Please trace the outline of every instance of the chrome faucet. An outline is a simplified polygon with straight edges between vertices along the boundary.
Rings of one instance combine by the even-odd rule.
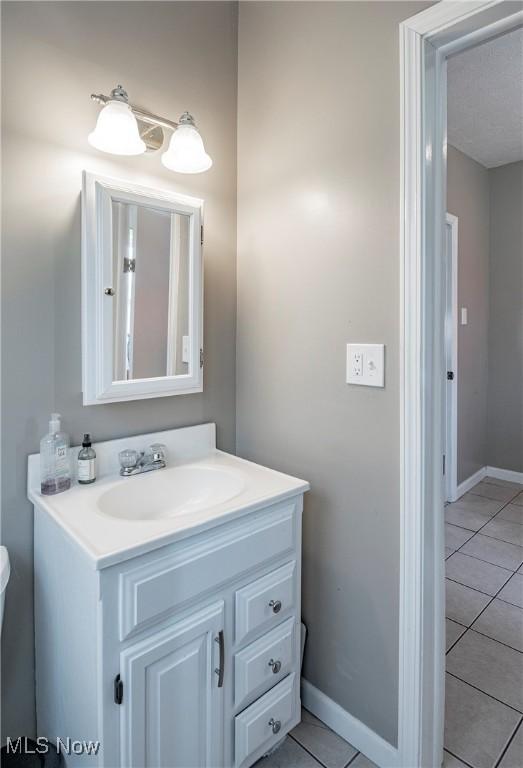
[[[166,447],[161,444],[153,444],[145,451],[138,451],[131,449],[127,449],[123,450],[118,454],[121,467],[120,472],[120,476],[130,476],[164,468],[166,467]]]

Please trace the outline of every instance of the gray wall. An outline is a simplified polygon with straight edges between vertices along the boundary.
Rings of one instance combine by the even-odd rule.
[[[488,381],[489,277],[489,173],[482,165],[449,145],[447,168],[447,210],[458,217],[458,307],[468,307],[468,324],[463,326],[458,322],[458,482],[461,483],[487,464],[487,403]]]
[[[237,8],[233,3],[75,2],[3,2],[2,7],[3,210],[2,231],[2,444],[3,462],[2,537],[10,551],[13,567],[8,593],[3,637],[3,732],[10,735],[34,733],[32,566],[33,527],[31,507],[25,499],[27,453],[36,452],[51,409],[60,411],[75,443],[86,430],[98,439],[216,420],[220,447],[235,449],[235,327]],[[82,407],[80,340],[80,176],[83,168],[205,198],[206,227],[205,262],[205,389],[202,395],[172,397],[133,403]],[[186,177],[164,170],[158,155],[120,159],[91,150],[86,140],[100,109],[88,99],[91,92],[107,92],[121,81],[135,102],[175,120],[187,108],[195,114],[215,165],[207,174]]]
[[[304,677],[392,744],[397,742],[399,552],[399,97],[398,23],[427,6],[419,3],[242,2],[239,27],[237,423],[237,447],[239,454],[309,479],[313,487],[305,503],[304,528],[303,614],[309,630]],[[386,343],[386,387],[382,390],[345,385],[345,346],[348,341]]]
[[[488,362],[489,366],[488,387],[488,432],[487,463],[491,466],[523,472],[523,162],[509,164],[489,171],[490,193],[490,314]]]

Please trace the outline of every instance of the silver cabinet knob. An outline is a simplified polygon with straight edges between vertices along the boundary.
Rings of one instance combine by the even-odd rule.
[[[280,600],[271,600],[269,603],[269,607],[271,607],[273,612],[275,614],[279,613],[282,607],[282,604]]]
[[[282,665],[280,660],[269,659],[271,660],[268,662],[268,666],[272,667],[272,671],[275,675],[279,673]]]
[[[273,718],[271,718],[268,723],[269,727],[271,727],[273,734],[278,734],[281,729],[281,722],[280,720],[276,720]]]
[[[104,294],[111,297],[115,295],[115,290],[111,287],[109,287],[104,289]]]

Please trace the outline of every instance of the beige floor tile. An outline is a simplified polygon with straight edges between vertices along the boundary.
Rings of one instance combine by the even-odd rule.
[[[455,552],[446,562],[446,574],[448,578],[494,597],[501,588],[512,576],[512,571],[491,564],[470,556]]]
[[[445,746],[454,755],[476,768],[494,768],[519,721],[519,715],[514,711],[479,691],[447,674],[446,679]]]
[[[255,764],[255,768],[321,768],[321,764],[296,742],[291,737],[287,737],[280,747],[271,754],[261,759]]]
[[[467,768],[466,764],[445,750],[444,755],[443,768]]]
[[[498,515],[490,521],[487,524],[481,531],[482,535],[488,536],[518,546],[523,547],[523,525],[503,519]]]
[[[345,768],[350,759],[357,755],[357,750],[309,712],[303,708],[301,722],[292,732],[292,736],[327,768]]]
[[[466,627],[470,626],[477,617],[490,601],[491,597],[458,583],[446,579],[446,617],[461,624]]]
[[[503,588],[498,595],[499,599],[520,607],[523,608],[523,574],[516,572]]]
[[[447,671],[491,696],[521,712],[523,711],[523,669],[521,653],[473,630],[468,630],[447,655]]]
[[[523,722],[519,727],[508,748],[499,764],[498,768],[522,768],[523,764]]]
[[[446,618],[446,651],[460,638],[467,628],[450,619]]]
[[[461,547],[473,534],[470,530],[466,530],[456,526],[445,523],[445,546],[455,551]]]
[[[469,508],[473,505],[462,505],[458,502],[450,505],[445,508],[445,522],[451,524],[476,532],[486,524],[491,519],[493,515]],[[518,509],[523,509],[523,507],[518,507]]]
[[[513,488],[517,492],[523,491],[523,484],[512,481],[492,477],[488,475],[483,479],[486,483]]]
[[[506,502],[492,499],[477,495],[472,492],[468,492],[458,499],[456,503],[469,508],[480,513],[491,516],[495,514],[503,507]]]
[[[523,610],[517,606],[495,599],[485,609],[472,626],[474,630],[488,636],[517,650],[523,653]],[[523,666],[523,656],[520,661]]]
[[[499,513],[499,518],[518,524],[523,525],[523,505],[513,504],[515,503],[510,503],[502,509]]]
[[[471,539],[464,544],[460,551],[464,554],[470,555],[507,569],[515,571],[523,564],[523,547],[521,547],[491,538],[478,533]]]
[[[519,492],[519,488],[504,485],[500,485],[488,482],[484,480],[471,489],[470,493],[474,495],[479,495],[494,500],[506,502],[514,498]]]

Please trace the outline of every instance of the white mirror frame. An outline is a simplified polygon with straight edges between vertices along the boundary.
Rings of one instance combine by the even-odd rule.
[[[192,393],[203,392],[203,272],[202,257],[203,201],[197,198],[143,187],[122,181],[100,176],[84,171],[82,190],[82,375],[83,405],[90,405]],[[188,374],[120,381],[113,381],[113,297],[104,291],[114,285],[112,271],[112,203],[114,199],[139,205],[145,205],[190,216],[189,279],[189,325],[190,353]]]

